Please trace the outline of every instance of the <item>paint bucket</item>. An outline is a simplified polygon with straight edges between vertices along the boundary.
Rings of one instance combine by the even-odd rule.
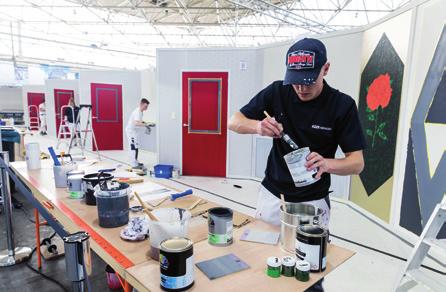
[[[160,244],[160,252],[159,256],[161,280],[160,285],[163,290],[168,291],[183,291],[192,287],[194,283],[194,272],[193,249],[193,242],[187,238],[181,237],[175,237],[173,238],[164,240]]]
[[[38,143],[29,143],[25,145],[25,149],[26,153],[25,158],[28,170],[34,170],[39,169],[41,168],[40,151],[40,147]]]
[[[66,188],[67,186],[67,173],[70,171],[77,169],[77,164],[76,164],[72,162],[67,162],[69,163],[63,163],[65,164],[59,166],[53,165],[54,179],[56,188]]]
[[[127,224],[129,220],[129,199],[128,195],[130,192],[129,184],[125,183],[113,183],[109,186],[103,186],[105,187],[96,186],[95,194],[96,198],[99,222],[99,226],[106,228],[112,228],[122,226]]]
[[[295,271],[295,278],[300,281],[305,282],[309,281],[310,275],[310,264],[306,261],[298,261],[296,262]]]
[[[267,270],[266,272],[269,277],[276,278],[280,277],[281,273],[281,260],[277,257],[269,257],[267,260]]]
[[[282,263],[282,269],[281,274],[287,277],[293,277],[294,275],[295,266],[296,260],[294,257],[290,256],[284,256],[281,261]]]
[[[302,148],[293,151],[287,154],[283,157],[287,165],[293,180],[296,187],[301,187],[309,185],[319,180],[314,177],[317,173],[317,169],[315,169],[310,171],[309,172],[305,166],[306,161],[307,162],[306,158],[310,153],[310,149],[308,147]]]
[[[91,173],[90,174],[86,174],[83,178],[85,195],[85,201],[87,205],[96,205],[96,198],[94,195],[95,190],[95,186],[100,182],[102,182],[109,181],[113,179],[113,175],[109,173]]]
[[[114,290],[121,289],[121,287],[122,287],[118,278],[114,270],[111,266],[107,265],[106,264],[105,272],[106,270],[107,282],[108,288]]]
[[[83,175],[81,176],[85,175],[85,171],[83,170],[72,170],[68,172],[67,173],[67,186],[68,184],[68,177],[72,175]]]
[[[217,246],[226,246],[232,244],[233,240],[233,212],[231,209],[222,207],[216,207],[208,210],[208,240],[209,244]]]
[[[295,252],[296,228],[303,224],[317,224],[320,222],[323,210],[314,206],[310,204],[302,203],[296,203],[286,202],[285,205],[286,210],[284,211],[282,206],[280,207],[281,223],[281,233],[280,238],[281,248],[286,251],[294,254]]]
[[[187,237],[189,221],[192,217],[190,212],[184,209],[178,208],[161,208],[153,211],[152,212],[153,215],[158,218],[159,221],[149,221],[149,233],[151,249],[150,250],[150,257],[155,260],[159,260],[159,255],[160,243],[165,240],[170,238],[177,237]]]
[[[78,174],[74,175],[68,175],[67,183],[70,196],[70,198],[75,199],[80,199],[84,197],[83,182],[82,183],[83,175],[81,174]]]
[[[310,272],[323,272],[326,268],[326,258],[328,235],[328,231],[318,225],[310,224],[302,225],[297,228],[296,237],[296,255],[299,259],[304,260],[310,263]]]

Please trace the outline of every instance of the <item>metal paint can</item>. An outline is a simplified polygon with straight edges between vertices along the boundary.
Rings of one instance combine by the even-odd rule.
[[[281,273],[281,260],[277,257],[269,257],[267,260],[267,272],[266,270],[267,275],[273,278],[277,278],[280,277]]]
[[[163,290],[168,291],[183,291],[192,287],[194,283],[194,271],[193,248],[193,243],[190,239],[182,237],[175,237],[173,238],[164,240],[160,244],[160,253],[159,257],[161,280],[160,285]]]
[[[83,178],[83,174],[77,174],[75,175],[69,175],[67,179],[68,190],[70,195],[70,198],[77,199],[83,198],[84,196],[83,184],[82,180]]]
[[[209,244],[217,246],[226,246],[232,244],[233,240],[233,211],[229,208],[219,207],[208,209],[208,240]]]
[[[287,154],[283,157],[287,165],[293,180],[296,187],[301,187],[309,185],[319,180],[314,177],[317,173],[317,169],[315,169],[308,171],[304,164],[307,162],[307,157],[310,153],[310,149],[308,147],[304,147],[293,151]]]
[[[294,276],[294,272],[296,261],[294,257],[290,256],[284,256],[281,261],[282,263],[282,269],[281,274],[287,277],[292,277]]]
[[[310,263],[310,268],[311,272],[323,272],[326,268],[326,255],[327,249],[328,231],[320,226],[312,224],[308,224],[306,225],[302,225],[297,227],[296,236],[296,255],[299,259],[304,260]]]
[[[300,281],[305,282],[309,281],[310,275],[310,264],[306,261],[298,261],[296,262],[295,271],[295,278]]]

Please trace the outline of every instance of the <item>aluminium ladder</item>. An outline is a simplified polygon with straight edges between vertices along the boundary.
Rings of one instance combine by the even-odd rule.
[[[34,105],[30,105],[28,106],[29,124],[29,128],[31,131],[34,130],[40,130],[40,126],[39,111],[38,106]],[[36,116],[35,117],[30,114],[33,113],[35,112]]]
[[[71,140],[73,130],[69,124],[65,117],[65,111],[67,108],[71,108],[73,116],[74,118],[74,112],[72,107],[68,105],[64,105],[60,107],[60,117],[59,130],[57,136],[58,141],[56,146],[57,150],[62,143],[63,143],[69,146],[69,144],[67,140],[69,139]],[[76,128],[76,126],[73,127]]]
[[[442,250],[446,253],[446,241],[437,239],[437,236],[446,221],[446,198],[444,198],[442,202],[437,205],[423,230],[418,241],[414,247],[406,263],[403,271],[400,275],[396,284],[395,291],[405,291],[401,285],[402,280],[406,277],[419,284],[421,284],[432,291],[445,292],[446,290],[446,281],[442,283],[424,273],[420,269],[422,263],[429,251],[431,247],[436,247]]]
[[[91,133],[91,137],[94,148],[96,151],[99,160],[101,160],[100,154],[99,152],[95,135],[92,125],[92,119],[97,117],[92,117],[92,105],[79,105],[79,112],[76,119],[75,125],[73,130],[73,134],[71,137],[69,145],[68,154],[70,154],[71,150],[76,146],[80,148],[83,156],[84,156],[84,151],[86,144],[87,137],[88,133]],[[80,125],[80,120],[82,109],[87,109],[87,118],[84,130],[78,130],[77,125]]]

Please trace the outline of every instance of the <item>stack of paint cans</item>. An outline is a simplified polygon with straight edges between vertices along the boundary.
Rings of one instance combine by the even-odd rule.
[[[208,210],[208,240],[209,244],[217,246],[226,246],[232,244],[233,240],[233,212],[231,209],[222,207],[216,207]]]
[[[188,289],[194,285],[194,273],[193,250],[193,242],[187,238],[181,237],[175,237],[170,239],[165,240],[160,243],[160,253],[159,257],[160,267],[161,281],[160,285],[163,290],[168,291],[183,291]]]

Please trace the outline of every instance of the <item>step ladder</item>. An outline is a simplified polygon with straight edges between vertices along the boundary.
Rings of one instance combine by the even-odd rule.
[[[418,284],[420,284],[433,291],[444,292],[446,291],[446,281],[442,283],[431,277],[420,270],[421,265],[428,253],[431,247],[437,247],[446,253],[446,240],[437,240],[437,236],[446,221],[446,198],[441,203],[436,206],[418,241],[414,247],[410,256],[407,261],[403,271],[400,276],[396,284],[395,291],[399,292],[406,291],[401,285],[402,280],[407,277]]]
[[[69,142],[71,139],[73,130],[68,122],[65,118],[65,111],[68,107],[69,108],[73,111],[72,113],[74,118],[74,111],[72,107],[68,105],[62,105],[60,109],[60,117],[59,130],[57,135],[57,139],[58,141],[56,146],[57,150],[61,144],[66,144],[68,148],[69,146]]]
[[[70,154],[72,149],[76,147],[80,149],[83,156],[84,156],[84,150],[85,150],[88,133],[91,133],[91,139],[97,154],[98,160],[102,160],[98,149],[97,142],[94,131],[92,125],[92,119],[97,117],[92,117],[92,105],[83,105],[79,105],[79,112],[76,121],[75,125],[81,125],[80,124],[80,120],[82,112],[86,112],[86,119],[85,128],[79,130],[77,126],[75,126],[73,130],[73,134],[71,137],[68,150],[68,154]]]
[[[29,128],[32,132],[32,130],[37,130],[37,132],[40,128],[40,126],[39,111],[38,106],[34,105],[30,105],[28,106],[29,122]],[[36,115],[35,117],[31,116],[31,115],[34,111]]]

